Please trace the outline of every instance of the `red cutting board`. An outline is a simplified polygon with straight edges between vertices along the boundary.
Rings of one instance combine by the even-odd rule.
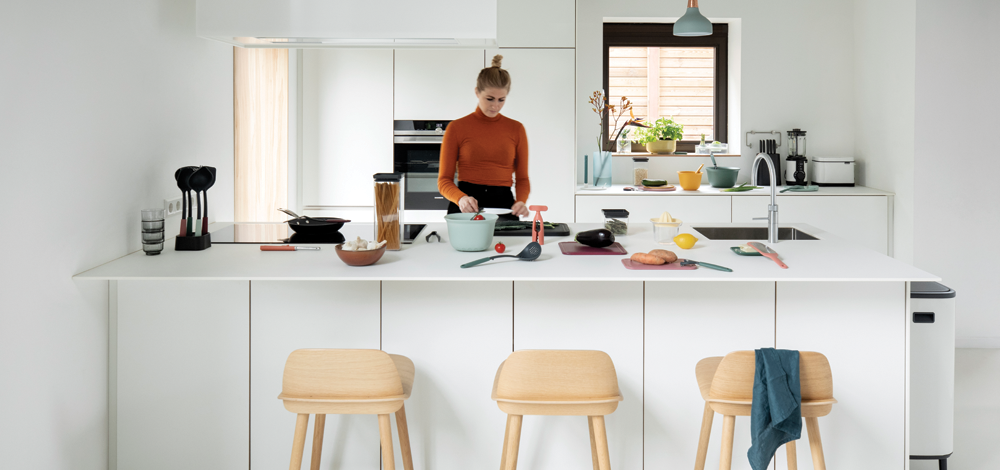
[[[622,263],[627,269],[634,270],[692,270],[697,268],[697,265],[683,266],[679,262],[668,263],[661,265],[650,265],[634,262],[630,259],[621,259]]]
[[[618,255],[627,254],[627,252],[621,244],[616,242],[607,247],[597,248],[584,245],[574,241],[559,242],[559,247],[564,255]]]

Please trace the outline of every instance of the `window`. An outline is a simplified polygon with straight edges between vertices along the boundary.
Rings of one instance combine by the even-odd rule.
[[[728,24],[715,24],[713,35],[702,37],[674,37],[671,24],[604,23],[604,54],[603,83],[611,104],[617,104],[623,95],[632,102],[634,114],[651,122],[660,117],[668,117],[684,126],[684,136],[678,144],[678,151],[692,151],[704,133],[706,141],[727,142],[727,106]]]

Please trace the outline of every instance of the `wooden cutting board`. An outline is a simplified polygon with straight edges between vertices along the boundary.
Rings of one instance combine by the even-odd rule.
[[[622,263],[627,269],[634,270],[693,270],[697,268],[697,265],[683,266],[678,261],[661,265],[650,265],[634,262],[630,259],[621,259]]]
[[[559,247],[564,255],[621,255],[628,253],[620,243],[614,242],[611,246],[599,248],[587,246],[574,241],[559,242]]]

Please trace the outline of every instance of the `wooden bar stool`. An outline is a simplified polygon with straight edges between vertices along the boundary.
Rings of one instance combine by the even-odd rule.
[[[729,353],[724,357],[710,357],[699,361],[696,367],[696,378],[705,406],[696,459],[695,470],[704,469],[714,412],[724,415],[720,470],[731,470],[735,420],[735,416],[750,416],[755,369],[755,351],[738,351]],[[822,353],[801,351],[799,361],[801,400],[801,414],[805,421],[815,470],[826,470],[817,417],[829,415],[833,404],[838,401],[833,398],[832,373],[827,359]],[[789,470],[797,470],[795,440],[785,444]]]
[[[622,399],[613,362],[606,353],[599,351],[571,350],[525,350],[513,352],[499,367],[495,379],[492,396],[500,409],[508,414],[500,470],[516,470],[522,415],[557,415],[588,416],[593,464],[595,470],[610,470],[610,463],[604,416],[614,412]]]
[[[292,352],[287,359],[283,375],[282,392],[279,396],[287,410],[297,415],[290,466],[290,470],[300,470],[310,413],[316,415],[312,448],[311,470],[319,470],[326,414],[378,414],[383,464],[385,470],[395,470],[389,413],[395,412],[404,469],[413,469],[405,413],[404,402],[410,395],[415,371],[412,361],[401,355],[391,355],[379,350],[321,349],[301,349]]]

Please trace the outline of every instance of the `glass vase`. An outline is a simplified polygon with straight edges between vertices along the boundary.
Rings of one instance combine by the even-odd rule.
[[[593,179],[595,187],[607,188],[612,185],[612,152],[608,151],[598,151],[592,154],[593,166]]]

